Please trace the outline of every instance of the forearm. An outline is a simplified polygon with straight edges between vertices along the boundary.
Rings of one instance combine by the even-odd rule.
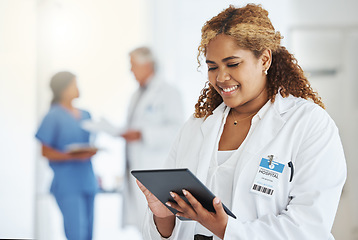
[[[65,161],[72,158],[71,157],[69,154],[64,153],[52,148],[45,145],[42,145],[42,155],[51,161]]]
[[[175,225],[175,215],[164,218],[162,218],[156,217],[154,214],[153,218],[158,231],[162,237],[167,238],[171,236]]]

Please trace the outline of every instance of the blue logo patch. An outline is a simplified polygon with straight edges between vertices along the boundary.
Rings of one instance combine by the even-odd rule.
[[[282,173],[285,165],[275,161],[272,161],[271,165],[269,165],[270,160],[265,158],[262,158],[260,165],[261,167],[280,173]]]

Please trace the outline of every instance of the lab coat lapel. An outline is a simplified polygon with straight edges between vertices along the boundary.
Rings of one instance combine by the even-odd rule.
[[[207,176],[212,159],[216,157],[215,153],[217,152],[217,148],[219,139],[221,135],[223,123],[226,119],[226,117],[230,109],[223,103],[217,107],[211,116],[210,116],[202,123],[201,127],[201,131],[203,135],[203,140],[199,155],[199,160],[197,168],[197,172],[196,174],[199,179],[206,184]]]
[[[245,150],[251,153],[256,154],[261,151],[263,147],[265,147],[268,143],[272,141],[286,122],[282,115],[284,113],[296,105],[295,99],[291,96],[284,98],[278,93],[276,96],[275,101],[270,107],[267,111],[263,118],[259,122],[256,127],[246,146],[245,145]]]
[[[273,141],[276,136],[282,128],[286,122],[282,115],[284,113],[294,106],[295,102],[291,100],[292,97],[282,98],[280,94],[277,94],[275,103],[273,103],[264,116],[258,123],[254,131],[245,146],[243,153],[238,161],[244,161],[242,167],[238,168],[239,164],[235,170],[235,176],[239,176],[234,179],[234,188],[233,199],[238,199],[239,196],[235,196],[237,190],[240,186],[239,182],[240,182],[242,174],[241,174],[245,169],[250,161],[254,161],[263,156],[259,156],[263,148]],[[233,201],[233,208],[235,204]]]
[[[274,139],[277,134],[284,124],[285,122],[281,117],[279,113],[276,111],[274,107],[271,107],[267,112],[264,117],[264,118],[260,120],[251,136],[248,140],[246,147],[245,145],[245,150],[251,153],[257,154],[255,153],[257,153],[270,142]]]

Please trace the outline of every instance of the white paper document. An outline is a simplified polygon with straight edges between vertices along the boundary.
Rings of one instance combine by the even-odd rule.
[[[102,117],[99,121],[87,120],[83,121],[81,124],[82,128],[90,132],[96,133],[103,132],[104,132],[112,136],[116,136],[117,137],[124,133],[126,129],[125,128],[117,127],[110,123],[110,122],[103,118]]]
[[[99,149],[91,144],[85,143],[74,143],[66,146],[65,151],[68,153],[76,153],[91,152],[99,150]]]

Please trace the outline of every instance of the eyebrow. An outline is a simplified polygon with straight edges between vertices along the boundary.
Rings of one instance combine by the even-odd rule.
[[[233,59],[240,59],[240,57],[235,56],[231,56],[226,58],[225,57],[222,61],[222,62],[226,62]],[[206,64],[207,63],[215,64],[215,62],[210,60],[206,60]]]

